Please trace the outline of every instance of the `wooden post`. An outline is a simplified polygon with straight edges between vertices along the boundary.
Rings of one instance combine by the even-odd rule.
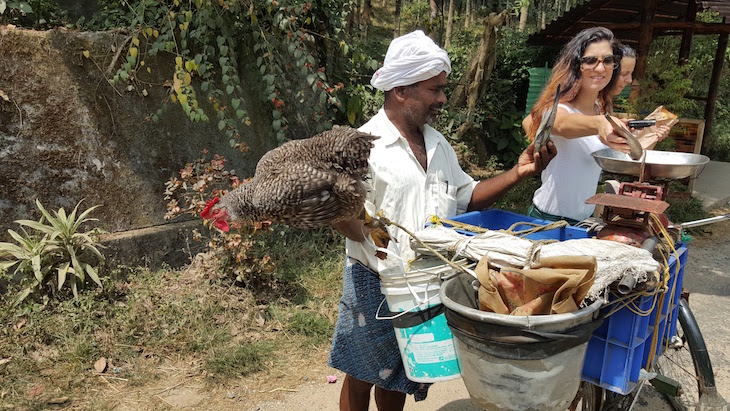
[[[648,55],[653,37],[653,22],[657,7],[657,0],[647,0],[643,2],[640,18],[639,38],[637,62],[634,72],[634,78],[641,79],[644,77],[646,69]]]
[[[728,43],[728,34],[724,33],[719,35],[718,43],[709,89],[707,101],[705,108],[705,126],[702,144],[702,153],[706,154],[709,147],[709,144],[712,139],[712,132],[713,120],[720,79],[721,78],[724,60]]]
[[[691,48],[692,38],[694,33],[694,29],[684,29],[681,44],[679,52],[679,57],[678,64],[683,65],[688,62]],[[688,4],[687,9],[686,22],[696,22],[697,4],[695,0],[690,0],[686,3]]]

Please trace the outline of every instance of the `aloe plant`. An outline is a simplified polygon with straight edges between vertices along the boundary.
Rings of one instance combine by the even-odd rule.
[[[50,214],[37,199],[36,205],[43,215],[38,221],[28,220],[16,220],[17,224],[21,225],[22,235],[10,229],[9,234],[19,245],[0,241],[0,269],[9,270],[15,267],[14,272],[31,277],[31,284],[20,293],[15,304],[22,302],[33,291],[43,289],[48,285],[56,285],[50,287],[51,292],[60,291],[68,281],[74,296],[78,298],[78,290],[87,282],[87,276],[100,287],[102,286],[98,272],[98,266],[104,262],[104,257],[99,250],[101,246],[96,237],[102,230],[80,231],[81,226],[86,223],[99,220],[88,217],[99,205],[91,207],[77,215],[80,201],[69,215],[63,208]],[[30,234],[25,228],[31,229]]]

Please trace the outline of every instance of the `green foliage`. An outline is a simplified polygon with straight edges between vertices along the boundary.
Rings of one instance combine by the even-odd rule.
[[[684,193],[687,195],[669,196],[666,201],[670,204],[665,212],[671,221],[677,223],[682,223],[706,218],[710,215],[705,211],[703,201],[696,197],[689,195],[687,186],[677,182],[671,182],[668,191],[671,193]],[[697,230],[701,230],[699,227]]]
[[[522,113],[512,112],[503,114],[498,128],[490,133],[492,143],[496,144],[496,149],[502,162],[511,165],[516,164],[518,158],[522,152],[528,145],[522,127]],[[490,131],[495,129],[490,127]],[[494,126],[493,122],[490,126]]]
[[[524,180],[508,192],[498,201],[491,207],[495,208],[513,211],[522,214],[526,214],[532,202],[534,192],[539,188],[541,184],[539,176],[538,176]]]
[[[273,348],[270,343],[262,342],[257,343],[245,343],[233,350],[223,350],[206,362],[206,369],[214,373],[219,377],[231,378],[235,378],[247,375],[264,369],[266,362],[270,361],[273,357]]]
[[[654,39],[648,58],[645,80],[640,82],[640,98],[628,104],[627,110],[641,114],[650,112],[659,105],[664,105],[678,116],[688,118],[703,119],[705,105],[690,97],[695,96],[703,97],[707,95],[718,42],[717,36],[694,36],[689,61],[682,67],[677,65],[681,36],[665,36]],[[730,161],[730,107],[730,77],[721,76],[716,104],[712,135],[708,153],[715,160]],[[700,12],[697,21],[718,23],[723,19],[711,12]],[[726,65],[730,58],[729,54],[726,58]],[[672,148],[665,146],[661,149]]]
[[[25,1],[16,1],[0,0],[0,15],[3,15],[3,19],[7,17],[11,18],[15,18],[29,14],[33,14],[33,10],[29,2]]]
[[[51,215],[37,199],[36,205],[43,215],[39,221],[23,220],[16,221],[21,227],[22,234],[8,229],[9,235],[20,245],[4,242],[0,243],[0,269],[8,270],[15,267],[14,273],[23,275],[30,285],[19,294],[16,304],[21,302],[34,291],[46,290],[51,294],[61,290],[70,274],[69,283],[74,296],[78,299],[78,289],[86,283],[87,277],[99,286],[102,286],[97,270],[104,258],[99,249],[100,245],[96,237],[101,231],[97,229],[81,232],[80,228],[84,224],[98,219],[89,218],[90,213],[99,206],[90,207],[77,215],[80,201],[68,216],[62,207]],[[26,229],[30,229],[30,234]]]
[[[428,29],[429,24],[430,8],[429,2],[426,0],[415,0],[411,2],[404,2],[401,11],[401,23],[403,27],[418,27]],[[403,31],[404,35],[407,31]]]
[[[351,0],[332,0],[324,2],[312,2],[301,0],[270,0],[246,3],[232,0],[203,0],[162,2],[147,0],[121,1],[122,7],[109,7],[91,23],[106,25],[128,23],[133,33],[120,68],[110,81],[113,85],[126,84],[140,90],[150,83],[151,68],[144,62],[151,55],[173,55],[175,63],[167,84],[169,95],[164,104],[179,105],[192,122],[214,121],[232,145],[246,150],[246,144],[242,141],[243,129],[252,123],[246,108],[264,103],[270,107],[272,128],[281,142],[286,141],[290,115],[316,124],[316,133],[330,128],[337,117],[343,115],[346,107],[341,100],[344,84],[334,78],[346,80],[352,73],[347,70],[363,62],[373,66],[373,61],[355,50],[349,42],[345,24],[353,6]],[[258,89],[258,96],[251,97],[242,86],[246,82]],[[160,110],[150,118],[156,122],[164,111]]]
[[[294,314],[290,320],[289,328],[295,333],[315,338],[319,342],[329,339],[334,331],[334,328],[327,318],[321,315],[311,311],[299,311]]]
[[[485,94],[478,102],[474,115],[475,124],[471,135],[465,137],[466,142],[473,150],[480,151],[479,147],[483,147],[487,154],[496,156],[499,162],[509,167],[515,164],[518,157],[527,145],[521,123],[524,114],[516,108],[523,103],[529,76],[528,69],[536,64],[544,55],[537,49],[526,45],[526,35],[514,29],[505,28],[500,31],[501,36],[497,43],[497,61]],[[465,73],[471,57],[479,41],[478,33],[464,30],[457,37],[453,46],[449,51],[452,63],[452,78],[458,78]],[[439,128],[446,136],[453,135],[463,121],[465,113],[452,109],[440,120]],[[485,162],[490,156],[481,155],[481,163]]]
[[[625,106],[628,113],[636,113],[642,116],[647,115],[660,105],[664,105],[667,109],[680,116],[695,109],[696,101],[685,98],[692,90],[692,79],[689,74],[693,68],[689,65],[680,66],[676,64],[677,58],[670,60],[663,49],[654,52],[648,66],[646,76],[639,83],[639,93],[637,98],[626,102]]]

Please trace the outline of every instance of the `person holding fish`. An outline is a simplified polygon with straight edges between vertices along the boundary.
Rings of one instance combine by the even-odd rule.
[[[655,145],[665,139],[669,134],[671,127],[676,122],[670,121],[642,120],[637,121],[629,121],[627,125],[633,129],[632,125],[638,125],[642,127],[647,127],[638,131],[637,138],[644,149],[649,150],[653,149]],[[620,67],[616,72],[618,78],[613,87],[607,94],[613,99],[621,93],[625,87],[633,83],[633,72],[636,66],[637,54],[635,50],[628,45],[622,44],[621,47],[622,57]]]
[[[631,141],[616,132],[611,122],[623,124],[620,119],[605,115],[612,112],[612,96],[608,92],[618,80],[622,56],[619,42],[610,30],[602,27],[584,29],[564,46],[555,64],[548,82],[529,114],[523,121],[523,126],[530,141],[535,141],[536,146],[544,144],[548,138],[554,142],[558,153],[541,174],[542,186],[535,191],[528,215],[551,221],[564,220],[571,224],[575,224],[593,214],[594,205],[585,204],[585,200],[595,194],[602,170],[589,154],[607,147],[635,155],[641,151],[635,140]],[[554,125],[549,123],[553,115]]]

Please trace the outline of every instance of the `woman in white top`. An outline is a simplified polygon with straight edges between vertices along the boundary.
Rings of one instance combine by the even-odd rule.
[[[620,45],[610,30],[602,27],[584,29],[567,43],[562,50],[546,86],[528,116],[523,120],[523,126],[530,141],[534,139],[544,111],[552,104],[559,83],[561,89],[555,123],[552,129],[551,138],[559,153],[541,174],[542,185],[535,193],[528,215],[549,220],[565,220],[573,224],[592,215],[595,206],[585,204],[585,200],[595,194],[601,170],[590,154],[595,151],[608,147],[628,153],[629,147],[625,139],[615,134],[612,127],[603,114],[611,111],[612,97],[606,92],[612,89],[618,78],[615,74],[620,67],[621,59]]]

